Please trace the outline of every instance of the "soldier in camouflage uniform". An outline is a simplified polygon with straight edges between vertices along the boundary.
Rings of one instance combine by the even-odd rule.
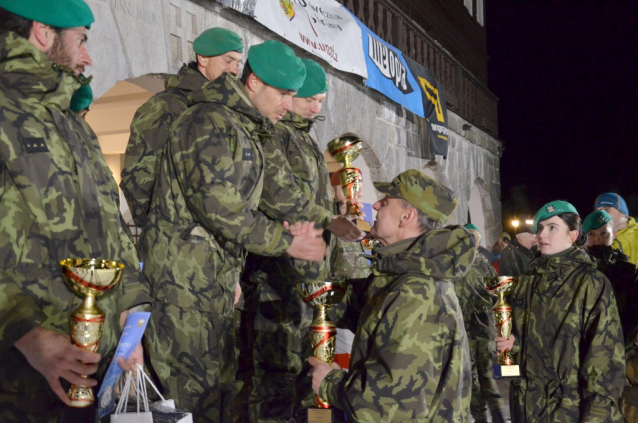
[[[213,81],[226,71],[236,77],[242,58],[243,46],[240,37],[232,31],[222,28],[211,28],[199,35],[193,42],[193,49],[196,55],[196,61],[183,65],[176,75],[168,75],[165,80],[165,90],[154,95],[138,109],[131,124],[131,132],[125,155],[125,159],[120,186],[126,198],[136,225],[142,229],[146,224],[151,202],[151,198],[164,148],[169,138],[169,127],[193,102],[191,95],[209,81]]]
[[[72,93],[85,81],[79,78],[79,65],[92,63],[85,46],[87,29],[94,20],[90,9],[82,0],[24,0],[19,2],[0,0],[0,217],[0,306],[2,313],[0,320],[0,422],[53,422],[68,399],[65,388],[71,383],[93,386],[96,380],[80,378],[79,374],[102,374],[117,345],[120,313],[134,305],[150,301],[142,283],[134,247],[121,225],[117,188],[101,152],[97,138],[87,124],[69,109]],[[73,294],[63,281],[59,264],[62,259],[92,257],[118,261],[126,265],[119,287],[99,300],[99,306],[107,313],[98,353],[84,352],[71,343],[69,333],[69,315],[83,300]]]
[[[469,351],[460,307],[453,286],[454,281],[468,272],[477,253],[472,237],[466,229],[459,227],[435,228],[446,221],[458,203],[451,190],[415,170],[407,170],[394,179],[392,183],[375,183],[375,187],[387,196],[373,205],[378,216],[371,232],[384,246],[373,250],[374,261],[365,306],[361,312],[348,372],[339,369],[337,365],[330,366],[312,357],[308,359],[312,366],[313,388],[320,397],[347,413],[349,422],[454,422],[469,421],[468,409],[470,400],[471,374]]]
[[[281,224],[270,220],[257,210],[264,182],[263,170],[265,165],[262,143],[267,141],[270,129],[291,107],[292,97],[305,78],[305,68],[289,47],[273,40],[251,47],[248,54],[248,74],[243,85],[226,73],[192,94],[194,104],[174,122],[164,154],[154,194],[149,222],[141,242],[148,253],[143,272],[151,284],[152,295],[158,300],[149,325],[149,343],[152,363],[168,396],[176,400],[179,407],[192,411],[196,421],[218,422],[230,420],[229,406],[242,383],[235,381],[236,365],[233,314],[235,288],[244,264],[245,251],[266,255],[288,254],[294,257],[321,261],[326,251],[321,233],[308,224],[303,235],[294,237]]]
[[[466,275],[455,282],[455,288],[463,313],[472,362],[472,396],[470,410],[476,423],[487,422],[487,407],[489,407],[493,423],[505,423],[503,415],[503,401],[499,390],[493,378],[493,370],[495,351],[494,339],[497,334],[492,306],[492,297],[485,287],[484,278],[497,276],[495,269],[491,266],[483,254],[477,254],[475,261]],[[481,235],[477,227],[471,223],[465,226],[474,237],[477,249],[481,239]]]
[[[621,325],[613,289],[607,278],[596,269],[596,263],[578,246],[585,243],[577,211],[571,204],[564,201],[554,201],[543,206],[535,216],[534,225],[541,255],[531,262],[530,270],[521,277],[510,298],[513,311],[512,336],[508,339],[496,337],[497,350],[512,349],[515,361],[519,364],[522,377],[513,381],[509,391],[512,422],[618,422],[623,421],[617,404],[624,385],[625,365]]]
[[[312,405],[313,394],[306,374],[309,368],[305,360],[311,350],[308,332],[313,310],[302,301],[297,289],[297,283],[325,280],[329,277],[329,261],[316,263],[284,257],[254,257],[250,259],[254,275],[245,275],[249,280],[258,281],[258,305],[254,321],[253,360],[254,366],[253,387],[249,400],[250,421],[290,421],[296,411]],[[327,83],[325,72],[315,61],[302,60],[306,70],[306,80],[293,99],[292,110],[276,123],[274,134],[264,145],[265,177],[268,181],[262,192],[259,209],[271,219],[282,222],[315,221],[317,228],[326,229],[349,240],[363,237],[363,233],[347,218],[334,216],[332,194],[327,167],[322,152],[309,133],[326,97]]]

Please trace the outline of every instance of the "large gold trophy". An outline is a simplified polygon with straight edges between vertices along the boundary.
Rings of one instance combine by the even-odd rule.
[[[313,356],[329,365],[334,362],[334,354],[336,342],[336,325],[327,318],[327,311],[340,302],[345,294],[346,288],[344,282],[332,281],[321,282],[301,283],[298,284],[298,289],[303,300],[315,309],[314,318],[310,326],[310,333],[311,343],[313,350]],[[315,395],[315,406],[319,409],[326,409],[324,418],[332,418],[330,410],[331,406],[317,395]]]
[[[85,298],[81,305],[73,311],[70,319],[71,337],[73,344],[85,351],[96,352],[102,335],[105,318],[105,313],[98,307],[96,298],[111,290],[117,285],[121,278],[124,265],[114,261],[91,259],[67,259],[60,262],[63,278],[70,289],[77,295]],[[83,408],[91,406],[94,402],[94,394],[90,387],[72,385],[68,392],[72,407]],[[89,378],[85,374],[82,378]]]
[[[505,300],[505,296],[510,294],[518,282],[518,278],[510,276],[502,276],[498,277],[490,277],[484,278],[485,285],[489,293],[497,297],[497,301],[493,308],[495,319],[495,324],[499,336],[509,339],[512,331],[512,308]],[[494,378],[499,379],[520,377],[520,372],[519,365],[515,364],[511,356],[511,351],[508,349],[498,353],[498,360],[494,367]]]
[[[363,142],[355,133],[346,133],[334,139],[328,143],[328,149],[330,153],[338,162],[342,163],[343,168],[339,170],[339,176],[342,189],[347,202],[347,215],[356,216],[356,224],[360,230],[367,232],[371,230],[370,223],[362,219],[363,214],[355,200],[362,188],[362,173],[360,169],[353,167],[352,163],[359,155],[363,147]],[[379,240],[367,237],[361,242],[366,249],[371,250],[376,247],[380,246]]]
[[[362,212],[355,201],[357,195],[362,189],[362,173],[360,169],[353,167],[352,163],[359,155],[363,147],[363,141],[355,134],[351,133],[347,133],[330,141],[328,145],[328,149],[331,155],[339,162],[343,164],[343,168],[339,170],[339,176],[342,189],[347,202],[347,214],[362,217]],[[359,219],[356,222],[358,227],[363,231],[370,232],[370,223],[363,220]]]

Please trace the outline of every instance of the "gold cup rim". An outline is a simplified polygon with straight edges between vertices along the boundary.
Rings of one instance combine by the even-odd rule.
[[[69,258],[60,261],[63,277],[68,286],[76,293],[81,294],[84,289],[94,293],[103,293],[112,289],[117,285],[121,277],[125,265],[116,261],[91,258]],[[76,273],[71,270],[75,268],[90,269],[97,271],[104,270],[114,270],[116,271],[112,281],[104,285],[99,285],[79,277]]]

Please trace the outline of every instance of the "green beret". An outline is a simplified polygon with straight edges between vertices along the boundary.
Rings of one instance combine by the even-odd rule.
[[[437,181],[413,169],[404,172],[400,174],[389,183],[374,183],[375,188],[384,194],[403,199],[435,221],[440,224],[445,223],[456,208],[459,201],[454,195],[453,191],[441,184]]]
[[[480,231],[477,226],[471,223],[467,224],[464,227],[469,230],[473,230],[480,233]]]
[[[276,88],[293,91],[297,91],[302,87],[306,74],[306,69],[301,59],[296,56],[291,48],[281,42],[270,40],[263,43],[251,46],[248,52],[248,62],[254,74],[265,83]]]
[[[42,23],[57,28],[65,28],[84,27],[89,28],[94,21],[94,16],[89,6],[82,0],[0,0],[0,8],[23,18]]]
[[[612,217],[604,210],[600,210],[592,213],[588,215],[585,219],[583,223],[583,232],[587,232],[594,229],[597,229],[603,226],[612,221]]]
[[[217,27],[215,28],[211,28],[201,33],[193,42],[193,51],[198,54],[207,57],[218,56],[231,51],[243,52],[243,46],[242,41],[239,35],[232,31],[224,28]]]
[[[560,200],[556,200],[546,204],[538,211],[534,218],[534,233],[538,233],[538,223],[542,221],[546,220],[556,215],[567,213],[571,213],[578,214],[578,213],[574,206],[568,202]]]
[[[319,94],[327,92],[328,88],[326,75],[324,69],[315,61],[308,59],[302,59],[306,70],[306,77],[302,86],[298,91],[294,97],[307,98]]]
[[[93,101],[93,95],[92,90],[89,84],[81,85],[79,89],[74,93],[71,99],[70,110],[77,114],[80,110],[88,109]]]

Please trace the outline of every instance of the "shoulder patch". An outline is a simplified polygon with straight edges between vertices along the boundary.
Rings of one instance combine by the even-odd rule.
[[[243,152],[242,160],[248,160],[252,161],[253,159],[253,153],[251,148],[245,148],[244,147]]]
[[[20,139],[22,144],[24,148],[27,153],[37,153],[48,152],[49,150],[43,138],[33,138],[29,137],[29,138],[24,137]]]

